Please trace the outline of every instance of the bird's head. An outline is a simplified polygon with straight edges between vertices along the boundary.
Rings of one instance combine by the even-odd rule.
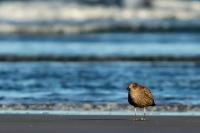
[[[128,91],[136,89],[138,86],[138,84],[136,83],[133,83],[129,84],[129,86],[127,88]]]

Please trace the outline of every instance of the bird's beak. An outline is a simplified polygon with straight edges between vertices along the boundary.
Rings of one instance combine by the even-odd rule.
[[[127,87],[127,90],[129,90],[129,87]]]

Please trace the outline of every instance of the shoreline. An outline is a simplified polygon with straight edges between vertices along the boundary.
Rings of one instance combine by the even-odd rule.
[[[127,104],[118,104],[114,103],[100,104],[90,104],[86,103],[82,104],[67,104],[61,103],[59,104],[0,104],[0,111],[5,111],[3,112],[10,111],[24,111],[28,110],[33,111],[54,111],[73,112],[73,111],[86,112],[90,111],[93,112],[106,112],[110,113],[115,112],[131,112],[133,111],[133,107]],[[147,111],[152,112],[176,112],[188,113],[189,112],[200,112],[200,105],[185,105],[175,104],[173,105],[160,105],[153,107],[151,107],[147,108]],[[138,109],[138,111],[142,111],[142,109]]]
[[[41,116],[45,115],[52,116],[134,116],[134,114],[135,114],[133,110],[131,111],[74,111],[69,111],[51,110],[0,110],[0,116],[3,115],[36,115]],[[173,117],[178,116],[200,116],[200,112],[157,112],[149,111],[145,113],[147,114],[145,115],[150,116],[169,116]],[[137,116],[143,116],[143,111],[137,111]]]

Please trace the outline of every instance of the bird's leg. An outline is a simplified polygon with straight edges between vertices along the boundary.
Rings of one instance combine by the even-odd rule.
[[[135,106],[134,108],[135,112],[135,119],[133,120],[137,120],[137,119],[136,116],[137,118],[136,114],[137,110]]]
[[[144,118],[143,116],[142,120],[146,120],[146,108],[144,106]]]
[[[136,107],[134,107],[135,111],[135,118],[136,116],[136,111],[137,113]]]

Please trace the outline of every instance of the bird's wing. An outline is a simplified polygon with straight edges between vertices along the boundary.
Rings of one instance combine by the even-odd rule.
[[[154,100],[153,96],[151,92],[148,88],[144,88],[144,95],[145,99],[144,97],[146,103],[150,105],[153,104],[154,104]]]
[[[153,99],[153,96],[151,92],[148,88],[144,88],[144,92],[145,96],[151,99]]]

